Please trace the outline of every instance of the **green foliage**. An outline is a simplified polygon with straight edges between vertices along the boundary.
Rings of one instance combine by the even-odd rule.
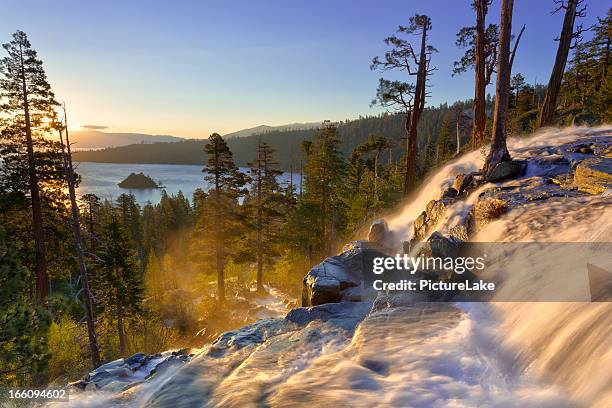
[[[593,37],[586,42],[576,44],[574,54],[564,75],[560,96],[560,119],[563,124],[581,124],[604,123],[612,121],[612,60],[610,56],[610,49],[612,38],[612,9],[609,9],[607,15],[603,18],[598,18],[598,22],[593,29]]]
[[[232,153],[220,134],[214,133],[209,137],[209,141],[203,148],[208,157],[207,163],[203,170],[205,174],[204,179],[212,186],[207,195],[201,198],[204,202],[198,205],[200,212],[196,214],[196,222],[192,242],[191,260],[199,265],[204,274],[216,271],[218,280],[218,295],[220,300],[225,297],[223,272],[224,264],[230,255],[234,254],[237,248],[237,243],[244,231],[243,215],[240,210],[239,200],[246,192],[244,187],[248,180],[248,176],[240,172],[234,163]]]
[[[450,115],[447,114],[443,119],[440,132],[436,146],[436,163],[442,163],[448,160],[454,155],[456,147],[456,140],[454,136],[451,136],[450,129]]]
[[[52,356],[49,362],[49,379],[57,381],[58,379],[60,383],[70,381],[77,375],[84,375],[90,368],[90,360],[88,350],[87,330],[85,326],[77,324],[71,317],[64,315],[59,318],[56,322],[52,322],[49,329],[48,346]]]
[[[307,241],[315,250],[325,254],[331,253],[333,245],[337,244],[336,239],[342,230],[343,213],[344,209],[341,197],[345,172],[345,164],[339,149],[340,141],[338,137],[336,126],[330,123],[318,130],[306,160],[304,179],[304,194],[298,202],[299,211],[305,217],[303,221],[310,225]]]
[[[5,230],[0,229],[0,385],[11,386],[21,386],[30,384],[33,376],[46,372],[49,355],[46,336],[50,321],[48,313],[43,309],[34,305],[30,297],[31,288],[26,283],[32,281],[31,274],[21,263],[16,249],[12,241],[8,240]]]
[[[245,216],[247,230],[242,241],[244,255],[243,260],[253,260],[257,262],[257,282],[259,290],[263,288],[263,269],[273,264],[273,260],[278,254],[278,247],[280,236],[279,231],[283,215],[292,198],[293,192],[289,191],[285,193],[277,181],[277,177],[283,173],[277,167],[278,163],[273,159],[274,150],[266,142],[262,142],[257,146],[256,157],[253,162],[249,163],[250,169],[251,188],[242,205]],[[288,190],[293,187],[288,186]]]
[[[141,273],[138,267],[133,243],[126,230],[114,214],[104,227],[102,232],[103,244],[99,250],[98,255],[100,262],[95,280],[92,284],[98,301],[101,305],[104,317],[109,321],[117,321],[117,332],[121,346],[121,351],[125,351],[125,321],[135,319],[141,316],[143,312],[142,305],[144,289]]]
[[[454,62],[453,76],[458,75],[474,68],[476,60],[475,58],[476,54],[476,27],[472,26],[468,26],[460,29],[456,36],[456,46],[466,50],[460,60]],[[499,27],[495,24],[489,24],[485,31],[485,84],[490,83],[492,73],[497,62],[497,52],[499,41]]]

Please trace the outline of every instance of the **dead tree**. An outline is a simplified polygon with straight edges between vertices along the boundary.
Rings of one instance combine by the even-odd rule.
[[[486,16],[492,0],[473,0],[472,7],[476,12],[476,25],[461,28],[457,34],[456,46],[467,49],[460,60],[454,62],[453,76],[467,71],[473,67],[475,74],[475,82],[473,106],[472,146],[476,147],[486,142],[486,87],[490,84],[497,62],[497,57],[499,37],[499,30],[497,24],[490,24],[486,26]]]
[[[409,41],[397,36],[392,36],[385,39],[385,43],[392,48],[384,54],[384,58],[375,57],[372,62],[371,69],[380,71],[395,70],[404,71],[409,77],[416,76],[416,83],[380,79],[376,97],[372,103],[385,107],[392,107],[405,115],[406,146],[405,151],[406,168],[403,193],[407,195],[414,187],[416,183],[417,148],[417,127],[425,105],[427,82],[429,75],[435,68],[430,67],[431,55],[438,50],[428,44],[428,34],[432,27],[431,20],[427,15],[418,15],[411,16],[407,27],[401,26],[397,29],[398,34],[420,34],[420,48],[418,55]]]
[[[82,287],[81,292],[86,313],[86,319],[90,350],[93,368],[100,367],[100,360],[99,351],[95,329],[92,296],[89,285],[87,269],[85,262],[78,207],[76,200],[74,167],[73,167],[66,112],[65,106],[63,107],[64,119],[64,123],[58,123],[58,130],[62,152],[64,173],[67,181],[71,206],[71,213],[73,234],[75,239],[76,252],[80,275],[81,285]],[[65,131],[66,142],[64,143],[64,133]]]
[[[483,169],[488,175],[500,162],[511,160],[506,143],[506,118],[508,109],[510,86],[510,42],[512,26],[513,0],[503,0],[502,4],[499,45],[500,43],[497,68],[496,93],[493,121],[493,138],[489,154],[488,155]]]
[[[472,142],[474,146],[484,143],[485,139],[486,117],[486,87],[488,83],[486,80],[486,73],[487,69],[486,64],[485,46],[486,42],[485,24],[485,20],[491,0],[475,0],[473,4],[477,14],[476,31],[475,75],[475,92],[473,105],[474,119]],[[488,78],[490,83],[492,68],[490,68]],[[494,65],[490,63],[490,67]]]
[[[565,10],[565,14],[561,34],[558,39],[559,43],[553,68],[548,84],[543,103],[536,122],[536,128],[552,125],[557,103],[557,98],[559,93],[571,44],[573,38],[579,37],[584,30],[580,25],[575,33],[574,26],[576,18],[585,16],[586,6],[581,6],[584,0],[554,0],[557,7],[553,12],[553,14],[561,10]]]
[[[461,142],[461,131],[464,125],[464,122],[467,118],[463,111],[463,106],[458,103],[451,107],[455,117],[456,137],[456,154],[460,154]]]

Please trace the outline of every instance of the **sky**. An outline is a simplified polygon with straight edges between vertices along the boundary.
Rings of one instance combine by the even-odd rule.
[[[91,125],[107,131],[148,133],[203,138],[213,132],[226,133],[263,124],[280,125],[298,122],[338,121],[381,112],[380,108],[370,108],[380,74],[369,69],[372,57],[383,54],[386,49],[383,40],[416,13],[430,15],[433,25],[430,41],[439,51],[432,59],[438,70],[432,75],[430,105],[471,98],[473,94],[473,73],[451,77],[453,62],[464,53],[455,46],[455,35],[462,26],[473,25],[475,17],[468,0],[298,0],[162,1],[0,0],[0,42],[7,42],[16,29],[24,30],[44,63],[47,74],[58,99],[66,102],[73,127]],[[554,0],[515,0],[513,27],[515,33],[526,24],[512,72],[521,72],[528,82],[547,83],[554,60],[563,14],[551,15]],[[587,17],[580,21],[587,26],[606,13],[610,2],[603,0],[587,0]],[[486,22],[498,22],[501,0],[494,0]],[[493,85],[487,91],[495,94]]]

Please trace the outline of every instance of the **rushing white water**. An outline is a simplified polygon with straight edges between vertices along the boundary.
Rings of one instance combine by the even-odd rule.
[[[266,320],[247,330],[232,334],[227,340],[207,347],[185,366],[119,394],[83,393],[73,397],[69,406],[171,407],[313,406],[390,407],[568,407],[579,406],[612,407],[612,303],[524,303],[400,304],[390,307],[376,307],[365,302],[335,305],[333,311],[322,313],[327,318],[300,325],[291,320]],[[475,236],[476,241],[594,242],[612,238],[612,209],[609,196],[558,197],[512,209],[500,219],[488,225]],[[458,174],[478,169],[482,164],[481,152],[472,152],[441,168],[389,221],[389,227],[405,240],[411,237],[414,220],[431,199],[436,199]],[[596,128],[546,129],[529,138],[509,140],[512,157],[527,158],[531,149],[564,143],[597,133],[612,135],[612,125]],[[467,198],[452,205],[439,226],[442,230],[457,223],[469,210],[481,192],[491,186],[483,186]],[[546,169],[530,165],[524,178],[537,176]]]
[[[513,364],[541,378],[548,378],[561,386],[577,404],[601,407],[612,407],[612,303],[559,303],[541,302],[537,303],[498,303],[493,306],[499,317],[498,333],[502,333],[498,347],[514,351]],[[481,242],[597,242],[610,241],[612,236],[612,199],[606,195],[588,197],[572,198],[559,197],[513,209],[500,219],[490,224],[478,233],[474,240]],[[403,238],[409,239],[414,221],[429,200],[440,197],[441,192],[452,183],[452,177],[467,168],[471,170],[479,167],[478,152],[472,152],[443,168],[430,179],[425,189],[419,192],[417,198],[389,223],[394,229],[404,231]],[[529,157],[529,151],[541,147],[556,146],[596,134],[612,135],[612,127],[608,125],[595,128],[546,129],[528,138],[509,140],[508,146],[513,158],[524,159]],[[471,199],[454,204],[441,224],[447,224],[457,213],[465,214],[465,207],[472,204]],[[537,176],[547,169],[530,165],[525,178]],[[526,276],[517,269],[514,280],[519,281]],[[484,309],[484,304],[472,304],[471,308]],[[476,197],[486,186],[471,194]],[[547,270],[548,274],[554,278],[555,270]]]

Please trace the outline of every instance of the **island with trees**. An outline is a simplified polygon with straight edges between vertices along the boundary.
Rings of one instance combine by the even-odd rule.
[[[127,189],[155,189],[164,187],[159,183],[155,182],[150,176],[146,175],[142,172],[138,173],[132,173],[118,184],[119,187]]]

